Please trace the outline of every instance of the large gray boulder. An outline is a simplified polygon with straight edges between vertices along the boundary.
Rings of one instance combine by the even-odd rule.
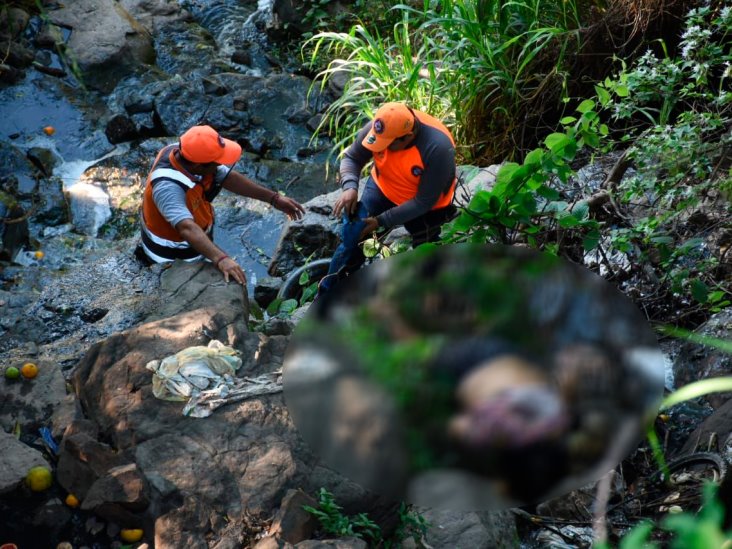
[[[103,91],[111,91],[119,80],[141,64],[153,64],[155,59],[152,37],[148,31],[126,11],[120,3],[114,0],[77,0],[63,4],[60,9],[47,12],[50,22],[72,30],[67,46],[69,57],[76,62],[84,74],[85,82]]]

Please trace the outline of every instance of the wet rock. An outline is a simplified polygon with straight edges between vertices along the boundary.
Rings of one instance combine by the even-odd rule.
[[[139,136],[136,124],[126,115],[118,114],[112,117],[107,123],[105,130],[105,134],[110,143],[115,144],[132,140]]]
[[[312,114],[308,108],[304,105],[292,105],[285,111],[284,115],[288,121],[288,122],[300,124],[307,122],[311,118]]]
[[[698,380],[732,374],[732,356],[720,349],[691,342],[685,342],[681,348],[674,362],[673,371],[673,377],[678,388]],[[732,335],[732,311],[728,308],[715,314],[703,325],[696,331],[700,335],[728,341]],[[714,408],[718,408],[728,400],[732,394],[728,393],[712,393],[703,398]]]
[[[299,490],[289,490],[283,499],[279,509],[273,520],[269,534],[287,542],[294,544],[309,539],[319,523],[313,515],[304,510],[303,506],[319,507],[317,502],[310,496]]]
[[[300,33],[305,30],[304,21],[302,15],[296,10],[292,0],[274,0],[272,7],[272,20],[267,28],[268,36],[276,40],[288,35],[289,33],[284,31]]]
[[[104,91],[111,91],[120,79],[141,64],[154,63],[155,55],[151,36],[147,30],[128,13],[120,3],[110,0],[79,0],[74,2],[64,4],[59,9],[48,12],[49,20],[54,24],[72,29],[67,45],[81,70],[85,73],[86,83]]]
[[[25,210],[17,203],[13,197],[6,193],[0,191],[0,260],[13,260],[18,252],[25,246],[29,245],[29,235],[28,224]]]
[[[98,186],[80,182],[68,188],[67,193],[69,199],[72,222],[77,232],[90,236],[97,236],[100,229],[111,217],[112,213],[110,207],[108,194]]]
[[[352,77],[349,71],[343,69],[339,69],[334,71],[328,82],[328,90],[337,97],[341,96],[346,86]],[[343,63],[337,60],[334,63],[333,68],[341,66]]]
[[[20,197],[30,196],[36,188],[35,173],[35,167],[31,163],[22,150],[7,142],[0,141],[0,163],[4,168],[4,172],[1,177],[0,182],[0,190],[10,193],[16,194]]]
[[[250,66],[252,63],[252,56],[250,50],[238,49],[233,52],[231,56],[231,61],[238,64]]]
[[[321,125],[323,118],[323,114],[316,114],[309,118],[306,123],[306,127],[312,132],[318,131]],[[320,130],[321,134],[327,134],[327,128],[321,128]]]
[[[53,178],[41,179],[38,186],[39,205],[38,209],[33,217],[33,221],[37,224],[44,227],[44,231],[48,230],[53,231],[55,227],[62,225],[68,222],[70,218],[69,206],[64,195],[63,188],[63,182],[60,178],[52,177]]]
[[[0,477],[0,495],[11,491],[18,487],[24,480],[30,468],[37,466],[49,467],[41,452],[25,444],[19,440],[12,434],[0,429]],[[4,377],[0,384],[7,383]]]
[[[22,78],[24,74],[22,70],[16,68],[6,64],[0,62],[0,82],[11,85],[16,83]]]
[[[31,520],[31,524],[36,527],[46,529],[49,538],[55,538],[71,519],[71,510],[58,499],[54,498],[47,502],[36,510]]]
[[[21,43],[17,42],[6,42],[0,42],[0,49],[3,53],[4,64],[21,69],[29,66],[33,61],[35,56],[32,50]]]
[[[204,94],[200,83],[187,82],[174,78],[169,81],[165,87],[155,98],[155,109],[160,119],[162,127],[167,135],[177,136],[181,135],[192,126],[198,124],[206,116],[212,99]]]
[[[678,454],[685,455],[697,451],[703,451],[722,452],[724,456],[728,459],[732,458],[732,454],[724,455],[732,450],[732,444],[725,448],[725,443],[732,433],[732,399],[728,399],[727,401],[717,407],[717,409],[707,418],[687,437],[686,441]],[[710,448],[707,446],[711,435],[715,435],[716,443]]]
[[[208,95],[213,95],[217,96],[226,95],[229,91],[226,86],[219,82],[215,75],[208,77],[202,78],[202,82],[204,93]]]
[[[55,49],[64,43],[63,31],[61,27],[50,23],[45,23],[35,37],[34,40],[36,47],[44,49]]]
[[[0,36],[4,39],[8,38],[13,39],[20,36],[27,26],[30,20],[29,14],[24,10],[15,6],[11,6],[1,12],[0,13]]]
[[[60,159],[52,150],[41,147],[32,147],[26,152],[28,160],[45,176],[49,177],[53,172],[54,167],[59,163]]]
[[[142,113],[149,113],[154,111],[154,101],[148,97],[136,97],[129,97],[125,100],[124,107],[127,113],[131,115]]]
[[[283,282],[282,278],[270,277],[265,277],[261,279],[258,279],[257,284],[254,290],[254,299],[261,308],[266,309],[269,305],[277,296],[277,294]]]
[[[94,308],[85,310],[81,312],[80,317],[83,321],[90,323],[96,322],[102,319],[109,311],[108,309],[99,307]]]
[[[331,256],[339,242],[339,228],[336,220],[319,212],[332,210],[333,205],[340,195],[340,191],[335,191],[325,195],[319,196],[305,203],[306,214],[302,219],[295,221],[288,221],[283,230],[269,266],[268,271],[271,276],[285,276],[290,272],[302,265],[305,258],[318,259]]]

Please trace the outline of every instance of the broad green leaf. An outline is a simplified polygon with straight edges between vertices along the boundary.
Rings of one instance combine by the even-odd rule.
[[[582,101],[578,107],[576,109],[577,112],[583,113],[587,113],[587,112],[592,110],[595,106],[595,102],[594,101],[590,99],[585,99],[587,100]]]
[[[363,252],[366,257],[369,258],[373,257],[377,255],[379,251],[379,245],[376,239],[368,239],[363,242]]]
[[[542,159],[544,153],[542,149],[534,149],[525,156],[524,163],[526,165],[528,165],[540,163]]]
[[[555,200],[560,197],[560,193],[556,190],[552,188],[545,185],[543,185],[536,190],[537,194],[549,200]]]
[[[596,85],[594,88],[597,95],[600,103],[603,107],[607,105],[610,101],[611,97],[609,92],[605,88]]]
[[[573,228],[577,226],[580,222],[577,218],[570,214],[562,217],[558,219],[560,227],[565,228]]]
[[[499,170],[496,177],[496,184],[506,184],[512,179],[514,172],[520,168],[519,164],[515,163],[505,163]]]
[[[629,93],[627,86],[618,84],[620,85],[615,86],[614,88],[614,92],[620,97],[626,97],[630,94]]]
[[[585,251],[590,251],[596,248],[599,243],[600,237],[600,233],[598,229],[591,229],[583,239],[583,247]]]
[[[569,143],[569,138],[566,134],[562,133],[553,133],[546,137],[544,142],[547,148],[553,152],[557,152],[557,151],[565,146],[568,141]]]
[[[298,301],[295,299],[289,299],[282,301],[279,307],[279,313],[291,314],[298,306]]]
[[[709,293],[708,288],[704,282],[698,279],[695,279],[691,281],[690,287],[692,295],[698,302],[703,304],[707,302]]]
[[[571,211],[572,211],[572,215],[581,220],[586,220],[589,216],[589,205],[587,201],[578,201],[574,206]]]
[[[300,276],[298,282],[300,286],[304,286],[308,284],[310,277],[309,273],[307,271],[303,271]]]
[[[560,121],[561,125],[566,125],[571,124],[577,121],[577,117],[568,116],[567,117],[563,117]]]

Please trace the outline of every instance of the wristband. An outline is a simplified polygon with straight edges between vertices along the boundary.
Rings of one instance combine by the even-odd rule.
[[[229,257],[227,254],[224,254],[216,260],[215,265],[218,270],[220,263],[220,262]]]
[[[276,207],[276,205],[275,205],[279,198],[279,193],[275,192],[272,197],[269,203],[271,206]]]

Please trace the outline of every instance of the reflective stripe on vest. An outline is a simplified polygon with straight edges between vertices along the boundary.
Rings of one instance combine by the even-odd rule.
[[[170,168],[156,168],[151,173],[149,177],[150,181],[154,181],[158,179],[163,178],[174,180],[184,185],[185,187],[190,189],[194,187],[196,183],[177,170]]]
[[[142,223],[141,240],[142,246],[146,254],[154,261],[158,263],[163,262],[167,262],[179,259],[187,261],[194,261],[203,259],[205,258],[185,241],[172,241],[159,237],[147,229],[143,219]],[[213,240],[213,227],[211,226],[205,230],[206,235]]]
[[[143,204],[141,220],[143,249],[152,260],[158,262],[179,259],[190,260],[199,259],[203,257],[189,245],[160,213],[155,204],[152,195],[153,185],[159,180],[164,179],[174,181],[186,190],[186,205],[193,216],[193,221],[207,234],[212,235],[214,216],[213,208],[204,195],[212,186],[213,176],[205,176],[202,181],[197,182],[186,174],[172,156],[177,147],[169,146],[160,151],[148,176],[143,198]]]

